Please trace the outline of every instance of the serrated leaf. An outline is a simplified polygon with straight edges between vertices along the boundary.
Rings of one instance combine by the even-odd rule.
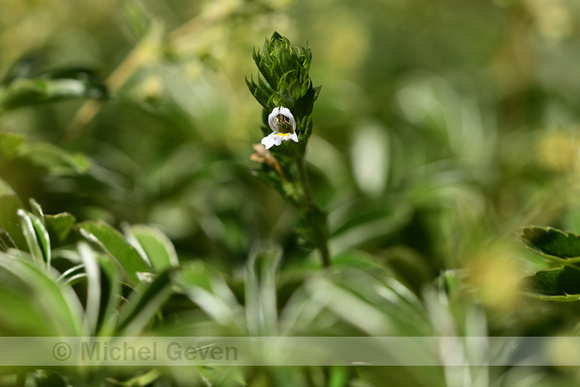
[[[575,267],[567,266],[558,269],[546,270],[540,271],[531,276],[526,277],[521,281],[522,291],[526,294],[538,298],[546,300],[559,301],[580,301],[580,269]]]
[[[104,222],[91,222],[79,223],[79,229],[84,231],[88,240],[95,242],[100,243],[102,248],[117,260],[129,279],[135,284],[140,282],[137,272],[149,272],[150,269],[135,248],[129,244],[122,234]]]
[[[525,245],[533,251],[542,255],[567,259],[576,258],[580,258],[580,236],[549,227],[526,227],[521,231],[520,238]]]

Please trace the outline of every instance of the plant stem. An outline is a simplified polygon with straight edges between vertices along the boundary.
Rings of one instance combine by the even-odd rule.
[[[296,161],[300,180],[305,195],[306,203],[309,207],[312,206],[316,206],[314,201],[311,187],[304,160],[303,156]]]
[[[296,162],[298,173],[304,194],[305,205],[302,209],[304,218],[310,223],[309,226],[312,227],[312,235],[310,236],[315,242],[316,246],[320,252],[322,257],[323,265],[326,269],[330,267],[330,258],[327,240],[326,223],[326,216],[315,203],[312,192],[310,182],[303,157],[300,157]]]

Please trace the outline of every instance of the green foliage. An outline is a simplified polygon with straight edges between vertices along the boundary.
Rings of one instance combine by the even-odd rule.
[[[263,118],[264,124],[263,131],[265,136],[270,132],[267,117],[274,108],[282,106],[290,109],[296,120],[299,139],[298,145],[287,141],[271,151],[275,153],[292,158],[303,158],[305,150],[305,144],[299,141],[306,141],[311,134],[312,128],[310,117],[315,102],[318,97],[321,87],[313,87],[309,74],[312,55],[309,47],[294,47],[288,39],[275,32],[270,39],[265,42],[262,52],[255,50],[253,56],[260,73],[265,79],[265,83],[258,74],[258,84],[252,79],[246,79],[247,86],[258,102],[264,107]]]
[[[543,300],[556,301],[576,301],[580,300],[580,258],[580,236],[575,234],[548,227],[528,227],[523,229],[520,237],[527,248],[553,262],[556,268],[540,271],[523,279],[521,285],[524,293]]]
[[[273,1],[128,1],[112,6],[99,0],[71,1],[3,1],[0,22],[0,269],[0,335],[29,336],[180,336],[270,335],[293,336],[476,336],[480,345],[459,339],[448,361],[461,357],[477,365],[485,352],[487,336],[576,336],[578,316],[574,304],[529,299],[572,301],[579,299],[577,238],[580,228],[578,191],[580,99],[576,98],[580,76],[569,65],[578,62],[579,8],[569,1],[378,1],[353,2]],[[517,386],[533,380],[538,386],[578,385],[578,374],[565,367],[470,367],[158,367],[151,369],[120,367],[0,370],[0,385],[303,386]],[[252,145],[271,133],[267,116],[278,106],[289,107],[296,121],[299,142],[287,141],[253,157],[252,176],[247,172]],[[332,257],[332,266],[323,270],[312,249]],[[528,227],[521,232],[525,250],[513,235],[526,223],[558,227]],[[262,49],[251,49],[268,36]],[[291,42],[309,42],[296,48]]]
[[[107,98],[108,94],[107,88],[99,76],[93,70],[81,68],[64,68],[38,74],[31,73],[31,67],[34,67],[34,61],[29,58],[24,58],[13,66],[11,70],[7,73],[4,80],[0,85],[0,112],[28,105],[51,102],[69,98],[80,98],[103,99]]]
[[[328,236],[326,221],[326,213],[317,206],[313,199],[308,174],[304,162],[307,143],[312,131],[312,121],[310,117],[314,103],[320,91],[320,87],[313,87],[309,74],[312,55],[309,47],[301,48],[292,45],[288,39],[275,32],[270,39],[265,42],[262,52],[254,51],[254,60],[260,72],[266,80],[264,83],[258,74],[258,83],[246,78],[246,84],[258,102],[264,107],[263,116],[265,127],[261,128],[266,136],[269,132],[268,127],[273,125],[268,121],[275,108],[283,107],[289,109],[295,121],[298,142],[285,141],[269,150],[256,148],[255,161],[262,162],[262,167],[253,171],[254,175],[277,190],[284,199],[296,207],[300,212],[300,222],[297,228],[297,232],[303,245],[312,248],[317,248],[321,253],[324,267],[330,264],[327,242]],[[295,128],[290,128],[287,132],[293,133]]]
[[[81,234],[89,241],[95,244],[102,249],[104,253],[108,254],[119,263],[120,268],[123,270],[128,281],[132,284],[137,284],[141,281],[138,274],[150,271],[149,267],[142,256],[138,252],[121,234],[110,226],[103,222],[85,222],[78,225]]]
[[[574,234],[569,232],[565,232],[549,227],[545,228],[541,227],[527,227],[522,230],[520,237],[526,246],[533,251],[546,257],[558,258],[563,259],[569,262],[576,262],[575,258],[580,258],[580,236]]]

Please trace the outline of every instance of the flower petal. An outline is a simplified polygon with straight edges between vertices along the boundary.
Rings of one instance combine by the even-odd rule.
[[[261,140],[261,145],[262,143],[265,147],[267,149],[271,148],[274,145],[278,145],[281,143],[276,144],[278,135],[277,137],[276,133],[271,133],[271,134]]]
[[[276,118],[280,113],[280,109],[277,107],[273,109],[273,111],[269,114],[268,119],[268,123],[270,127],[273,131],[277,133],[277,125]]]
[[[292,126],[293,133],[296,129],[296,122],[291,112],[288,108],[282,107],[276,107],[271,112],[268,117],[268,123],[271,129],[276,133],[278,133],[278,129],[279,125],[277,121],[277,115],[283,115],[289,119]]]
[[[298,138],[297,134],[295,132],[289,135],[289,139],[294,140],[292,141],[297,142],[299,141]]]
[[[284,140],[284,136],[282,136],[278,134],[274,134],[274,144],[277,146],[279,146],[282,142]]]
[[[293,115],[289,109],[281,106],[279,114],[281,114],[289,118],[292,125],[292,128],[294,132],[296,129],[296,122],[293,116]]]

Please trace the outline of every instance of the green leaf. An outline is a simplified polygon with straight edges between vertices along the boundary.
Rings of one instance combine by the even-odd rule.
[[[526,227],[521,231],[520,238],[526,247],[539,254],[544,256],[562,258],[569,260],[572,258],[580,258],[580,236],[549,227]]]
[[[64,242],[70,233],[74,226],[75,222],[75,217],[67,212],[54,215],[45,215],[44,218],[46,228],[49,234],[51,239],[56,243],[60,243]]]
[[[169,270],[157,275],[151,283],[142,283],[140,289],[134,292],[120,312],[120,322],[118,326],[119,332],[127,336],[138,335],[151,320],[172,293],[171,282],[171,277],[172,271]]]
[[[282,255],[282,253],[278,248],[270,250],[253,251],[250,255],[246,265],[245,276],[245,286],[246,318],[250,335],[265,336],[277,334],[278,317],[277,308],[276,276]]]
[[[91,335],[95,335],[97,331],[97,326],[99,318],[99,313],[101,301],[101,275],[97,261],[96,255],[87,244],[81,243],[78,249],[83,262],[87,280],[87,297],[85,309],[85,315],[88,322]]]
[[[41,248],[44,259],[48,267],[50,267],[51,261],[51,245],[49,235],[41,219],[31,213],[27,213],[29,217],[32,222],[36,236],[38,244]]]
[[[90,221],[79,224],[78,226],[81,231],[88,240],[97,244],[118,261],[125,273],[132,283],[137,284],[141,282],[137,273],[142,272],[149,272],[150,269],[141,256],[134,247],[129,244],[122,234],[104,222],[94,222]]]
[[[19,147],[19,156],[28,159],[37,166],[45,168],[53,175],[72,175],[86,173],[90,167],[90,162],[84,155],[78,154],[72,154],[67,152],[60,148],[48,143],[42,142],[26,142]]]
[[[31,213],[37,217],[38,219],[42,220],[44,225],[44,214],[42,209],[39,203],[35,201],[32,197],[29,201],[31,210]]]
[[[23,106],[49,102],[70,98],[80,98],[103,99],[107,97],[108,93],[106,87],[103,82],[93,71],[85,69],[63,69],[45,73],[34,78],[16,78],[7,85],[0,101],[0,106],[4,109],[11,109]]]
[[[85,275],[87,282],[87,299],[85,309],[85,314],[91,335],[96,336],[109,336],[115,334],[116,318],[117,309],[121,298],[121,284],[117,267],[110,256],[98,254],[85,243],[80,243],[78,248],[83,264]]]
[[[328,387],[343,387],[348,385],[349,373],[349,367],[344,367],[334,366],[329,369],[329,378]]]
[[[240,316],[244,312],[238,300],[228,285],[223,277],[216,272],[210,267],[199,262],[189,262],[185,265],[182,265],[176,273],[173,283],[209,316],[220,325],[237,328],[244,325],[244,321],[240,321]],[[245,331],[245,328],[239,328],[238,331]]]
[[[127,387],[134,387],[149,386],[156,385],[154,382],[161,376],[161,372],[157,369],[153,369],[145,373],[135,376],[132,378],[123,382],[115,381],[115,385]]]
[[[232,367],[209,367],[206,366],[198,368],[199,372],[207,386],[226,386],[230,387],[247,386],[246,382],[239,369]]]
[[[177,255],[174,247],[168,237],[159,230],[153,227],[142,225],[136,225],[129,228],[136,239],[143,251],[146,255],[155,272],[160,272],[167,268],[179,266]]]
[[[10,254],[0,253],[0,304],[5,312],[0,313],[0,334],[4,335],[25,336],[83,336],[82,325],[83,310],[76,295],[71,287],[57,281],[50,272],[40,269],[29,259]]]
[[[26,251],[27,243],[22,233],[20,223],[20,219],[17,213],[18,210],[23,208],[23,204],[8,185],[0,178],[0,230],[5,230],[0,237],[2,240],[2,244],[10,246],[14,243],[17,246],[12,246]]]
[[[35,259],[40,262],[44,261],[44,257],[41,246],[39,244],[33,222],[29,213],[20,208],[17,213],[20,218],[21,222],[22,232],[26,241],[27,246],[27,250],[31,255]]]
[[[526,294],[538,298],[546,300],[559,301],[580,301],[580,269],[572,266],[566,266],[562,268],[540,271],[531,276],[526,277],[521,281],[522,291]]]
[[[8,85],[17,79],[26,78],[30,77],[33,73],[37,72],[42,64],[43,60],[43,55],[39,53],[30,53],[16,60],[7,72],[5,76],[0,83],[1,87],[2,86]]]
[[[65,387],[68,385],[64,379],[59,375],[53,372],[45,370],[36,370],[35,373],[34,379],[37,387]]]
[[[115,332],[118,316],[118,309],[121,299],[121,286],[120,275],[117,264],[109,257],[100,255],[97,257],[100,270],[101,303],[99,311],[98,328],[98,336],[113,336]]]
[[[16,157],[19,153],[19,148],[25,141],[26,137],[20,134],[5,132],[0,132],[0,151],[6,158],[10,160]]]

